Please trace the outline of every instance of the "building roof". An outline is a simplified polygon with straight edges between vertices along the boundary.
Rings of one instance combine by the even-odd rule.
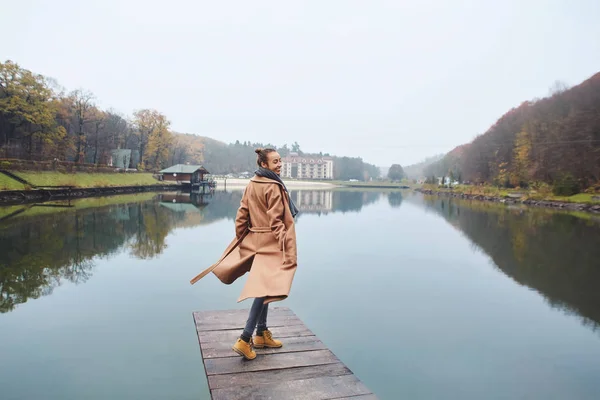
[[[327,161],[332,161],[332,157],[322,156],[288,156],[282,158],[283,163],[284,162],[297,163],[312,163],[321,164]]]
[[[191,165],[181,164],[177,164],[160,171],[160,173],[193,173],[200,169],[204,173],[210,173],[201,165]]]

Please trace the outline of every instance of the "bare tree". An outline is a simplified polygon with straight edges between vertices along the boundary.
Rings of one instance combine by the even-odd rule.
[[[75,115],[77,123],[77,133],[78,137],[77,144],[77,151],[76,162],[80,163],[84,162],[85,156],[85,143],[86,139],[84,129],[85,124],[91,119],[91,110],[94,106],[93,101],[96,97],[90,92],[82,89],[78,89],[70,93],[73,102]]]
[[[565,92],[570,87],[563,81],[559,80],[555,80],[553,84],[550,86],[549,91],[549,95],[551,96]]]

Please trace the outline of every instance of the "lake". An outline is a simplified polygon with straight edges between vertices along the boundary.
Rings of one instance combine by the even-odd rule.
[[[290,307],[325,344],[381,399],[599,399],[600,383],[600,217],[425,196],[407,191],[322,190],[318,191],[291,191],[301,212],[297,219],[299,265],[289,298],[278,305]],[[249,307],[251,301],[235,303],[246,277],[227,287],[211,274],[192,286],[189,280],[216,260],[234,235],[233,222],[242,192],[232,190],[207,196],[149,193],[43,204],[0,208],[0,397],[4,399],[209,399],[192,311]]]

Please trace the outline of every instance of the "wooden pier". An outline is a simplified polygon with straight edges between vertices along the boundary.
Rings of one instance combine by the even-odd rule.
[[[249,309],[193,312],[193,314],[212,400],[261,399],[271,399],[320,400],[331,399],[372,400],[377,398],[303,323],[288,307],[270,307],[267,324],[275,338],[282,340],[284,347],[277,349],[255,349],[258,357],[249,361],[236,354],[231,348],[243,329],[248,315]]]

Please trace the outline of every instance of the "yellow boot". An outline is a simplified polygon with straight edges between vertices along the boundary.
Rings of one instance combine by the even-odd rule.
[[[258,348],[262,348],[266,347],[271,348],[279,348],[283,346],[282,342],[278,340],[272,339],[272,334],[267,328],[261,336],[256,335],[254,338],[254,347]]]
[[[252,360],[256,358],[256,354],[252,348],[252,340],[248,343],[243,340],[239,337],[238,339],[232,348],[234,351],[248,360]]]

